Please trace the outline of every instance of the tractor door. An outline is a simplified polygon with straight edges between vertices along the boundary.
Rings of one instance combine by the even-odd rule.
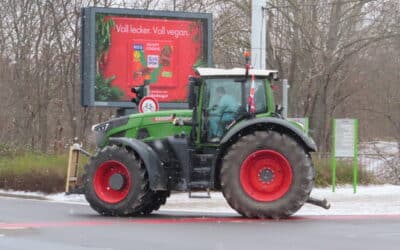
[[[203,90],[201,119],[200,124],[201,124],[200,135],[201,142],[208,143],[218,143],[230,128],[233,123],[236,122],[248,112],[248,100],[251,83],[250,79],[246,83],[240,82],[240,79],[232,78],[216,78],[214,79],[206,79]],[[267,113],[267,103],[265,83],[265,79],[255,79],[255,95],[254,95],[256,110],[256,115]]]
[[[237,117],[243,109],[242,98],[241,83],[235,82],[233,78],[220,78],[218,79],[207,79],[204,85],[201,122],[201,141],[206,142],[217,143],[222,136],[226,133],[227,128]]]

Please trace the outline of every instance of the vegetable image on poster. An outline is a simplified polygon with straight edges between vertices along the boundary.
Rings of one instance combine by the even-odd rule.
[[[122,90],[117,87],[113,87],[111,84],[115,77],[116,76],[110,76],[106,78],[104,75],[104,68],[108,61],[108,54],[110,46],[110,30],[114,27],[115,23],[112,19],[105,19],[105,15],[96,15],[96,25],[95,29],[96,33],[96,63],[95,92],[95,99],[98,101],[116,101],[120,100],[123,95]]]
[[[185,102],[187,98],[187,80],[189,75],[195,74],[193,67],[204,61],[203,46],[203,26],[202,22],[194,20],[166,19],[111,16],[96,17],[96,22],[101,22],[100,27],[96,32],[96,39],[103,37],[103,42],[97,42],[96,55],[98,80],[95,87],[95,101],[130,101],[135,96],[129,89],[143,84],[146,79],[149,83],[149,95],[154,97],[161,102]]]

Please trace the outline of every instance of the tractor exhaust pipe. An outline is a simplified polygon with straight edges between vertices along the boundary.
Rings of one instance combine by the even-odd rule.
[[[331,206],[325,198],[323,200],[311,197],[310,196],[306,202],[311,204],[317,206],[321,207],[325,209],[329,209]]]

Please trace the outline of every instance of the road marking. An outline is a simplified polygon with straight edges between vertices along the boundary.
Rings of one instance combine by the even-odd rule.
[[[394,236],[400,236],[400,232],[390,232],[386,233],[381,233],[377,234],[378,237],[382,237],[391,236],[389,237]]]
[[[400,214],[395,215],[364,215],[334,216],[293,216],[287,219],[278,220],[268,219],[254,219],[239,217],[183,217],[169,216],[172,218],[126,218],[128,219],[120,218],[112,218],[107,220],[101,219],[97,220],[77,221],[40,222],[14,223],[6,223],[0,224],[0,229],[9,230],[17,230],[31,228],[49,228],[70,227],[93,226],[115,225],[122,224],[174,224],[203,223],[256,223],[275,222],[304,221],[333,220],[331,221],[350,220],[381,220],[400,219]]]
[[[301,215],[290,217],[292,218],[300,220],[352,220],[369,220],[390,219],[400,219],[400,214],[367,214],[363,215],[311,215],[301,216]]]
[[[0,229],[5,230],[18,230],[27,229],[27,227],[15,226],[11,226],[5,225],[7,226],[1,226],[0,224]]]
[[[0,230],[18,230],[27,229],[27,227],[16,224],[4,223],[0,223]]]

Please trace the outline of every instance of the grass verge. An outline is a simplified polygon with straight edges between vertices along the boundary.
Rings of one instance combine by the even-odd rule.
[[[38,191],[48,193],[63,192],[65,187],[65,180],[67,168],[68,154],[53,155],[24,151],[24,152],[5,154],[0,154],[0,189],[7,189],[27,191]],[[317,175],[315,185],[321,187],[331,186],[331,173],[330,158],[323,158],[317,155],[313,155],[313,160]],[[353,172],[351,161],[337,160],[337,184],[352,184]],[[375,177],[370,173],[365,171],[359,170],[359,183],[364,185],[377,183]],[[87,159],[82,159],[80,163],[84,164]]]
[[[67,154],[55,155],[48,155],[29,151],[13,155],[0,156],[0,189],[7,189],[29,191],[39,191],[49,193],[60,192],[64,190],[67,162]]]

